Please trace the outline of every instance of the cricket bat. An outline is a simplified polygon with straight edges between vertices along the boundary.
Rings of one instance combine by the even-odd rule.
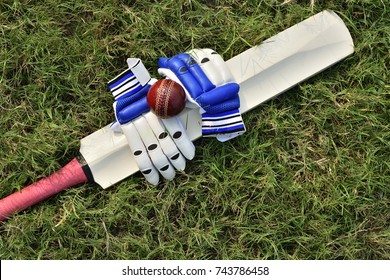
[[[260,45],[253,47],[230,59],[226,62],[236,81],[240,86],[239,96],[241,104],[240,111],[244,113],[288,90],[292,87],[329,67],[353,53],[354,45],[350,33],[340,17],[333,12],[326,10],[315,15],[289,28],[266,40]],[[12,214],[35,204],[66,189],[79,184],[88,183],[96,183],[105,189],[135,173],[139,170],[123,134],[114,132],[109,124],[81,140],[80,155],[72,160],[59,171],[0,200],[0,221],[4,220]],[[178,116],[183,126],[187,131],[190,138],[194,141],[202,136],[201,117],[198,110],[185,108]]]

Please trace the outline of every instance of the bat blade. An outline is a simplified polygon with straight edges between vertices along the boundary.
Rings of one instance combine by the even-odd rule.
[[[252,48],[227,61],[228,66],[241,88],[240,92],[241,112],[244,113],[275,97],[301,82],[324,70],[353,53],[354,45],[350,33],[342,20],[333,11],[323,11],[289,28],[266,40],[260,45]]]
[[[276,96],[334,64],[353,53],[354,45],[350,33],[341,19],[333,11],[323,11],[287,29],[268,39],[261,44],[250,49],[228,60],[227,64],[236,80],[240,85],[240,90],[241,112],[244,113],[254,108],[264,102]],[[80,152],[86,160],[93,175],[94,181],[102,187],[107,188],[133,174],[139,170],[133,158],[124,135],[120,133],[114,133],[108,124],[107,126],[82,139]],[[186,109],[178,116],[193,141],[201,137],[201,117],[197,109]]]

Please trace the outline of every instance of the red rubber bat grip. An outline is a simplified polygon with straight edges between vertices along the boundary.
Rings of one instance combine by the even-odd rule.
[[[88,182],[88,179],[83,169],[78,160],[75,158],[54,174],[28,186],[19,191],[12,194],[0,200],[0,221],[3,221],[14,213],[24,209],[33,205],[68,188],[79,184]]]

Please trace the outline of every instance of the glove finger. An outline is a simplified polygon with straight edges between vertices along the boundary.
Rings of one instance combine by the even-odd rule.
[[[175,175],[175,171],[174,169],[163,152],[155,135],[153,131],[149,125],[146,119],[142,116],[133,122],[146,148],[150,158],[153,164],[158,170],[163,177],[169,180],[173,179]]]
[[[186,158],[190,160],[194,158],[195,154],[195,147],[192,141],[191,140],[183,127],[177,117],[173,117],[169,118],[160,120],[164,123],[164,125],[171,136],[176,145],[180,151]]]
[[[159,181],[159,175],[157,169],[153,165],[151,160],[149,157],[142,140],[134,124],[131,122],[121,126],[123,132],[127,139],[131,151],[132,151],[135,160],[140,170],[145,177],[147,181],[155,185],[157,185]]]
[[[119,123],[123,124],[131,121],[138,117],[144,113],[149,111],[150,109],[147,103],[147,101],[146,97],[144,97],[138,100],[135,101],[127,100],[133,98],[131,97],[124,97],[120,99],[119,99],[115,102],[114,103],[114,110],[116,118],[117,119]]]
[[[161,121],[156,115],[151,112],[144,115],[144,116],[148,122],[159,142],[162,149],[164,153],[168,158],[172,165],[178,170],[184,170],[186,165],[185,159],[178,149],[176,145],[165,128],[165,127]]]
[[[198,103],[202,104],[202,108],[207,112],[210,112],[212,106],[217,107],[221,107],[221,110],[228,105],[229,101],[236,103],[236,108],[240,107],[240,101],[237,94],[239,90],[239,85],[236,83],[230,83],[218,87],[210,91],[205,93],[198,98]],[[233,108],[227,108],[224,110],[230,110]]]
[[[183,86],[189,93],[193,99],[195,99],[204,92],[201,86],[198,81],[191,73],[188,69],[188,65],[181,59],[177,55],[167,60],[165,57],[164,59],[160,58],[159,61],[159,67],[168,69],[172,71],[174,75],[178,78]]]
[[[222,77],[223,83],[235,82],[235,81],[226,63],[220,54],[211,49],[203,49],[205,53],[208,53],[209,55],[210,62],[217,68],[219,72]]]
[[[206,52],[202,49],[194,49],[189,52],[189,53],[196,61],[205,74],[209,79],[215,86],[218,86],[224,83],[223,77],[220,73],[218,68],[210,61],[210,56],[212,55],[208,52]]]
[[[200,86],[203,92],[206,92],[211,90],[216,87],[215,86],[210,80],[209,78],[202,69],[198,63],[192,56],[187,53],[181,53],[183,54],[178,54],[176,57],[182,61],[183,61],[186,66],[188,70],[196,80]],[[183,68],[179,70],[183,71]]]
[[[197,61],[201,68],[210,80],[214,85],[219,86],[230,82],[234,82],[233,77],[226,65],[225,61],[223,59],[218,53],[211,49],[194,49],[189,52],[192,57]]]
[[[185,92],[187,101],[186,107],[195,108],[199,108],[199,104],[195,101],[191,95],[185,87],[180,80],[170,69],[166,68],[159,68],[158,71],[159,74],[163,76],[176,82],[181,85]]]

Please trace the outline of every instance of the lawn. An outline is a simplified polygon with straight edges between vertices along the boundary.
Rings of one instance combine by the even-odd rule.
[[[106,87],[107,82],[122,71],[127,57],[140,57],[153,75],[157,76],[157,59],[162,56],[169,56],[197,47],[211,47],[228,59],[324,9],[332,9],[344,20],[352,35],[356,49],[354,54],[336,65],[243,116],[248,130],[243,136],[222,144],[212,139],[196,140],[196,156],[172,182],[163,181],[157,186],[149,185],[139,173],[106,190],[101,189],[97,184],[85,184],[65,191],[14,216],[0,225],[0,259],[390,259],[390,142],[389,47],[390,35],[389,6],[378,0],[320,1],[259,1],[217,0],[139,1],[23,0],[17,1],[1,0],[0,9],[0,197],[5,196],[54,172],[78,154],[80,139],[113,121],[112,96]]]

